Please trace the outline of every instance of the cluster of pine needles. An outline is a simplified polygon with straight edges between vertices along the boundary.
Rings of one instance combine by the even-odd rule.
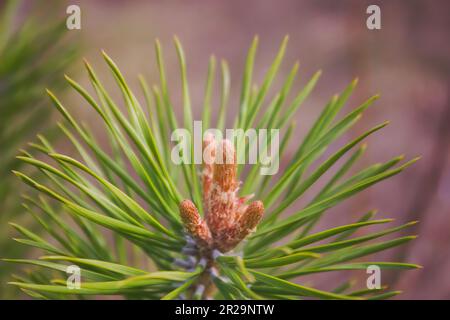
[[[183,200],[193,201],[200,217],[205,215],[200,167],[194,164],[175,165],[171,160],[170,133],[181,126],[192,131],[193,119],[185,55],[178,38],[174,41],[180,67],[182,96],[182,125],[177,117],[169,89],[162,48],[158,40],[155,45],[156,59],[160,83],[149,87],[144,77],[138,77],[145,101],[139,101],[114,61],[103,51],[103,57],[113,76],[123,100],[115,101],[89,63],[84,63],[92,88],[88,90],[66,75],[67,82],[99,117],[96,129],[104,128],[109,144],[99,143],[89,127],[78,121],[52,92],[48,91],[50,99],[63,118],[59,126],[61,133],[77,152],[75,157],[62,154],[42,135],[30,145],[33,152],[25,151],[17,158],[29,167],[35,167],[41,175],[32,176],[23,170],[13,172],[24,182],[37,192],[38,196],[24,196],[24,206],[40,225],[42,233],[38,234],[20,224],[10,223],[22,235],[14,240],[26,246],[37,248],[44,253],[39,259],[7,259],[12,263],[34,266],[28,274],[17,274],[11,283],[33,297],[44,299],[77,298],[87,295],[118,295],[132,299],[300,299],[311,297],[327,299],[385,299],[400,293],[384,287],[368,291],[364,283],[357,289],[344,280],[335,290],[327,291],[304,284],[304,275],[365,269],[370,265],[376,265],[383,269],[416,269],[417,265],[400,262],[370,261],[370,255],[410,242],[415,236],[389,237],[415,222],[390,227],[392,219],[375,219],[375,210],[365,213],[352,223],[316,231],[319,220],[326,217],[335,206],[377,183],[396,175],[412,164],[416,159],[402,163],[402,156],[371,165],[361,170],[354,170],[354,166],[364,154],[367,146],[362,142],[388,124],[383,122],[366,131],[333,152],[325,152],[355,124],[379,96],[371,97],[344,115],[338,116],[357,85],[354,80],[339,94],[330,98],[302,141],[295,137],[295,124],[292,120],[317,83],[321,73],[316,72],[300,90],[290,93],[300,65],[295,62],[276,93],[269,94],[285,54],[288,38],[284,39],[261,83],[255,86],[252,79],[258,40],[256,36],[249,49],[243,73],[239,107],[233,127],[245,130],[251,128],[280,129],[280,157],[287,165],[275,176],[259,175],[260,163],[244,169],[245,165],[236,165],[237,179],[241,181],[239,195],[253,194],[264,205],[264,214],[255,231],[250,234],[231,251],[212,255],[214,268],[198,256],[198,244],[188,233],[180,216],[179,207]],[[224,129],[229,115],[230,77],[228,63],[211,57],[206,78],[202,117],[203,126]],[[66,271],[69,264],[81,267],[81,286],[77,289],[68,288]],[[322,186],[310,201],[297,210],[294,205],[315,184]],[[219,79],[220,97],[217,102],[212,100],[217,73]],[[289,158],[287,150],[293,136],[295,140],[295,150]],[[363,230],[377,225],[383,227],[381,231],[367,232]],[[206,279],[212,284],[207,291],[201,285]]]

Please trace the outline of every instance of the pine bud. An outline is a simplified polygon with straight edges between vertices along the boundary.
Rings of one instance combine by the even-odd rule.
[[[181,217],[184,224],[187,230],[191,235],[197,242],[199,246],[205,247],[209,247],[212,241],[210,232],[205,222],[201,218],[199,214],[197,209],[192,201],[188,200],[181,201],[179,208]]]
[[[244,239],[246,236],[254,230],[262,218],[264,211],[264,204],[260,201],[253,201],[247,208],[243,214],[240,218],[238,222],[240,232],[239,236],[240,240]]]
[[[215,184],[220,187],[222,191],[227,192],[231,191],[235,191],[237,184],[236,177],[237,173],[236,156],[235,150],[232,142],[228,140],[224,139],[221,143],[218,143],[217,150],[217,154],[215,160],[213,179]]]
[[[263,215],[264,211],[264,207],[262,201],[255,201],[248,206],[238,220],[234,224],[234,225],[218,236],[214,239],[216,247],[222,252],[227,252],[231,250],[235,247],[248,235],[253,232],[256,227],[260,221]]]

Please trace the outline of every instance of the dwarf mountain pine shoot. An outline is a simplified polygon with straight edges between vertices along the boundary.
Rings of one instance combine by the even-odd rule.
[[[66,121],[60,124],[61,132],[78,152],[74,157],[62,154],[42,135],[33,146],[41,154],[34,156],[25,152],[18,158],[29,166],[39,169],[45,178],[29,176],[23,171],[14,171],[21,180],[39,192],[39,197],[25,197],[25,207],[41,224],[46,234],[40,236],[20,225],[12,224],[23,237],[14,239],[24,245],[39,248],[44,254],[38,259],[11,259],[7,261],[35,266],[34,272],[29,277],[18,275],[12,283],[36,298],[62,298],[86,296],[118,295],[132,299],[299,299],[307,297],[330,299],[383,299],[399,294],[384,287],[369,291],[362,285],[355,289],[346,280],[334,290],[326,291],[304,283],[305,275],[351,270],[364,270],[372,264],[384,269],[415,269],[417,265],[400,262],[370,261],[372,254],[407,243],[415,236],[383,238],[415,223],[391,226],[392,219],[374,219],[375,211],[364,213],[354,222],[323,230],[314,228],[335,206],[371,186],[401,172],[417,159],[402,163],[402,156],[355,171],[352,166],[365,154],[366,146],[363,141],[387,125],[382,123],[362,133],[327,156],[326,150],[353,126],[379,96],[372,96],[345,115],[338,116],[356,86],[356,81],[351,82],[342,92],[330,99],[302,141],[296,141],[294,154],[289,157],[286,150],[294,131],[293,117],[316,85],[321,72],[314,73],[304,87],[290,96],[299,65],[295,64],[282,82],[281,88],[269,98],[271,86],[283,59],[288,39],[284,39],[261,83],[254,87],[252,77],[258,41],[256,36],[249,49],[243,74],[239,105],[233,128],[280,129],[279,157],[286,163],[276,175],[260,175],[260,162],[246,168],[236,161],[236,151],[232,141],[205,134],[203,144],[209,147],[212,162],[198,165],[193,161],[175,165],[171,159],[171,132],[184,127],[192,133],[193,120],[185,54],[177,37],[174,42],[179,61],[182,87],[182,125],[177,117],[169,88],[161,44],[156,40],[155,49],[160,82],[149,87],[144,77],[139,78],[145,101],[140,101],[130,87],[114,61],[103,51],[103,56],[123,97],[122,103],[115,101],[89,63],[84,63],[92,86],[89,91],[67,76],[68,83],[100,118],[99,125],[107,134],[109,145],[99,144],[90,129],[78,121],[52,92],[48,91],[51,100]],[[202,117],[203,127],[225,129],[230,95],[230,78],[228,64],[223,59],[218,66],[215,58],[211,57],[206,81]],[[80,266],[82,282],[79,289],[68,289],[66,269],[70,264]],[[311,187],[323,185],[308,203],[297,209],[293,206]],[[220,72],[220,100],[212,101],[216,71]],[[372,226],[386,226],[378,232],[363,232]],[[225,157],[231,161],[215,161]]]

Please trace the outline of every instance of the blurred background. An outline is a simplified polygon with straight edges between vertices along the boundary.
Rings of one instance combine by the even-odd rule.
[[[158,80],[153,44],[158,37],[163,45],[169,81],[176,111],[181,115],[181,95],[178,66],[172,41],[176,34],[183,44],[187,58],[189,79],[195,118],[199,120],[209,56],[226,59],[230,63],[232,96],[230,102],[229,126],[234,118],[240,91],[241,76],[247,50],[254,35],[259,34],[260,42],[255,68],[255,82],[261,81],[284,35],[290,35],[288,49],[278,79],[282,79],[296,61],[300,61],[300,79],[294,83],[294,91],[300,89],[314,72],[321,68],[323,74],[315,90],[296,115],[298,138],[288,147],[291,154],[329,98],[341,90],[357,76],[360,82],[345,110],[356,107],[372,94],[380,93],[381,97],[344,139],[348,141],[370,127],[385,120],[392,121],[389,126],[368,140],[368,150],[362,161],[363,166],[404,154],[407,160],[420,154],[423,159],[400,175],[373,187],[336,208],[317,228],[329,227],[372,209],[379,209],[378,218],[395,217],[398,224],[413,220],[421,222],[405,232],[418,234],[419,238],[406,246],[390,250],[380,255],[379,259],[402,260],[423,265],[424,269],[400,273],[382,273],[382,283],[391,283],[404,291],[399,299],[450,299],[450,213],[450,41],[450,2],[417,0],[401,1],[322,0],[310,1],[291,0],[275,1],[263,0],[153,1],[95,0],[69,1],[64,0],[50,7],[47,1],[27,1],[20,11],[21,16],[28,14],[32,5],[42,21],[64,19],[66,6],[77,3],[81,9],[81,30],[66,30],[71,44],[75,43],[81,52],[64,70],[83,85],[89,86],[86,74],[82,72],[82,56],[88,59],[103,79],[113,85],[99,51],[103,49],[114,59],[134,88],[138,88],[137,74],[143,74],[150,82]],[[72,112],[96,129],[88,108],[78,96],[67,93],[63,101]],[[366,7],[375,3],[381,7],[381,30],[369,30],[366,26]],[[334,288],[339,282],[339,274],[316,278],[319,288]],[[365,282],[365,272],[355,272],[355,278]],[[58,86],[44,79],[39,86]],[[65,149],[64,142],[59,142],[60,148]],[[100,139],[105,132],[98,131]],[[62,71],[58,80],[63,81]]]

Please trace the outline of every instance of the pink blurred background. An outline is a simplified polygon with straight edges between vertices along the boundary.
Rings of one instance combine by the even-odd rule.
[[[336,208],[317,229],[333,226],[375,208],[379,210],[378,218],[395,217],[397,224],[413,220],[420,220],[419,224],[405,231],[420,237],[405,247],[388,250],[377,258],[402,260],[423,265],[424,269],[383,275],[382,282],[389,282],[405,291],[399,298],[422,299],[450,299],[450,211],[450,167],[448,159],[450,143],[450,114],[449,59],[450,1],[390,1],[330,0],[308,1],[291,0],[279,1],[252,0],[242,1],[65,1],[80,5],[82,14],[82,29],[71,31],[81,37],[84,44],[83,54],[104,78],[113,83],[99,52],[102,48],[114,59],[134,88],[138,89],[137,74],[142,73],[152,82],[158,79],[153,48],[153,40],[159,37],[164,48],[168,75],[175,106],[180,109],[179,71],[172,40],[173,35],[177,35],[183,43],[187,57],[189,78],[195,118],[199,120],[209,55],[214,53],[217,58],[225,58],[230,63],[232,89],[231,110],[236,110],[246,52],[254,34],[261,36],[255,69],[255,81],[260,82],[284,35],[290,36],[287,53],[278,79],[282,79],[296,60],[300,61],[300,78],[292,88],[299,90],[316,70],[323,69],[323,74],[315,90],[296,115],[298,126],[296,134],[302,137],[331,95],[340,91],[355,77],[359,77],[359,84],[345,111],[356,106],[374,93],[381,93],[381,98],[343,140],[348,141],[369,128],[385,120],[391,120],[391,125],[368,139],[369,148],[362,161],[364,166],[405,153],[406,160],[421,154],[422,159],[412,167],[393,179],[381,183]],[[381,7],[382,30],[368,30],[366,26],[366,7],[375,3]],[[74,97],[67,104],[83,119],[94,124],[88,108]],[[319,288],[332,288],[340,283],[340,275],[327,275],[314,278]],[[83,84],[88,85],[87,76],[81,71],[73,76]],[[354,276],[364,282],[365,272],[357,272]],[[296,146],[294,141],[288,150],[291,156]],[[228,120],[235,116],[230,112]]]

